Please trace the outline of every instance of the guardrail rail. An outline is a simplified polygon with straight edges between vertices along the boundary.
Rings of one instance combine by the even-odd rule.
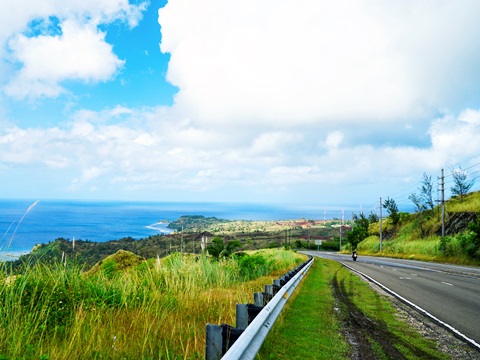
[[[314,260],[310,255],[309,259],[278,279],[273,280],[273,284],[269,285],[265,285],[265,292],[254,292],[254,304],[236,304],[236,328],[226,324],[218,325],[206,324],[206,360],[243,360],[254,359],[270,330],[288,299],[310,268]]]

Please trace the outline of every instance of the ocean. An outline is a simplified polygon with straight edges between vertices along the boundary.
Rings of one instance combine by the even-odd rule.
[[[167,234],[171,231],[167,227],[169,221],[173,221],[184,215],[202,215],[207,217],[214,216],[218,218],[232,220],[284,220],[305,218],[312,219],[323,219],[325,211],[328,219],[341,217],[342,209],[351,213],[352,209],[348,207],[338,208],[321,206],[293,205],[214,203],[144,202],[49,200],[0,200],[0,257],[13,256],[28,252],[37,244],[50,242],[60,238],[103,242],[128,237],[139,239],[162,233]]]

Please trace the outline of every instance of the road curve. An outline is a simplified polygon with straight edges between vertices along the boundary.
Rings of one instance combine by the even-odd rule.
[[[341,262],[358,271],[369,276],[409,301],[428,312],[441,321],[456,329],[477,344],[480,344],[480,268],[476,267],[456,266],[452,265],[386,258],[363,256],[359,256],[356,262],[352,261],[351,256],[324,252],[310,251],[304,253]]]

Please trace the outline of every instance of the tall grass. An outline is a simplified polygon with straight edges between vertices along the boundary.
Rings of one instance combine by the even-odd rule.
[[[457,212],[478,212],[480,208],[480,191],[476,191],[478,192],[473,192],[466,195],[462,201],[458,198],[453,198],[448,201],[446,205],[446,211],[454,213]]]
[[[204,255],[198,256],[176,254],[164,259],[152,259],[132,268],[120,271],[116,265],[105,260],[97,273],[82,273],[77,266],[59,264],[52,266],[39,265],[28,269],[21,275],[15,277],[3,271],[0,277],[0,359],[156,359],[198,359],[204,356],[206,323],[225,323],[234,324],[235,304],[253,302],[253,291],[260,291],[265,283],[271,283],[271,278],[301,262],[301,256],[292,252],[280,251],[258,252],[269,265],[261,276],[246,282],[239,261],[234,259],[214,261]]]

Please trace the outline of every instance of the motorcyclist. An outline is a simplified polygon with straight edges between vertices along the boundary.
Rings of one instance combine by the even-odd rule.
[[[354,250],[352,254],[352,258],[355,262],[357,258],[357,252],[355,251]]]

